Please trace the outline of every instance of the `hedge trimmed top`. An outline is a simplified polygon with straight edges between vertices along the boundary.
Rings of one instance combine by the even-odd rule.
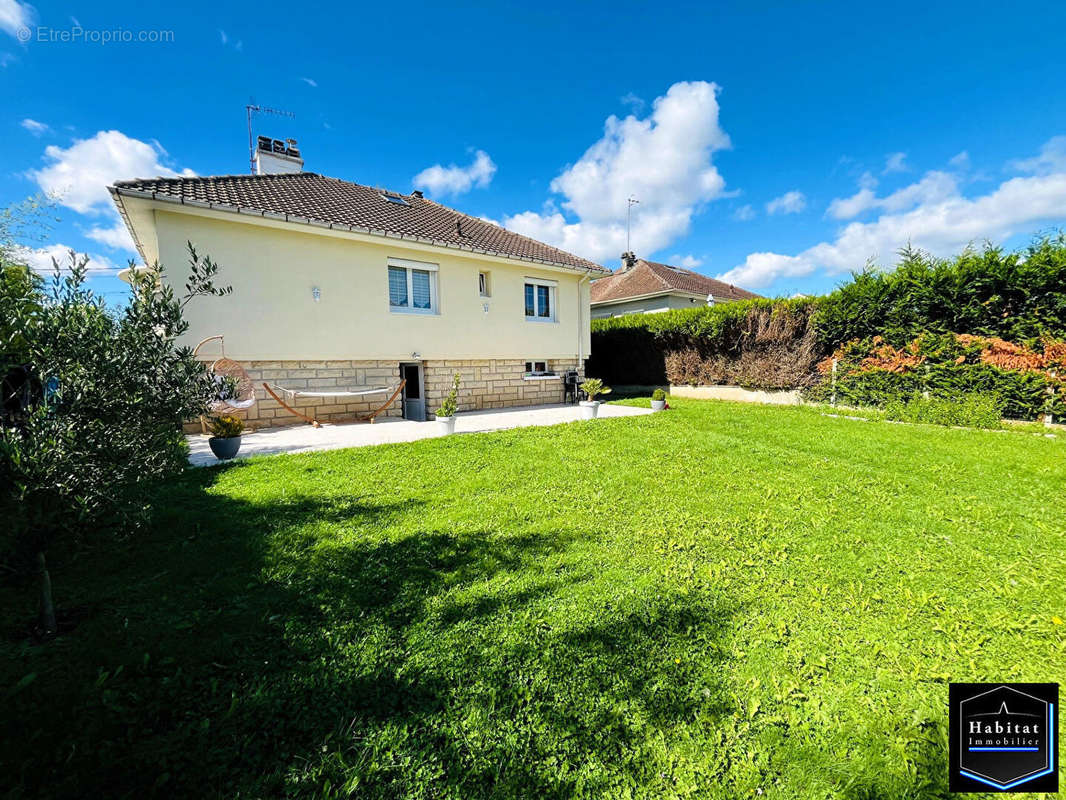
[[[1066,236],[1060,235],[1039,238],[1023,251],[1008,253],[995,246],[967,250],[952,259],[937,259],[914,249],[904,249],[894,271],[872,269],[852,274],[851,279],[826,296],[797,299],[760,299],[652,314],[592,320],[593,334],[629,329],[642,329],[665,345],[673,338],[699,338],[705,346],[730,350],[728,338],[753,307],[796,312],[809,307],[815,314],[815,325],[821,345],[831,350],[847,341],[879,335],[892,345],[902,346],[924,332],[959,333],[998,337],[1014,342],[1035,342],[1043,336],[1066,337]]]

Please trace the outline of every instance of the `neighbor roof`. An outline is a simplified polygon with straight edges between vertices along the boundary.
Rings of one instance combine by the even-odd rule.
[[[630,298],[675,292],[685,292],[704,296],[711,295],[718,301],[731,301],[757,298],[761,296],[746,290],[683,268],[638,259],[632,268],[619,270],[606,277],[595,280],[591,286],[591,300],[592,304],[623,301]]]
[[[549,245],[507,230],[495,224],[463,213],[414,194],[404,195],[308,172],[290,174],[240,175],[138,179],[117,182],[109,189],[133,234],[138,239],[123,206],[122,197],[133,197],[267,217],[343,230],[421,241],[428,244],[469,250],[490,255],[587,271],[608,272],[603,266]]]

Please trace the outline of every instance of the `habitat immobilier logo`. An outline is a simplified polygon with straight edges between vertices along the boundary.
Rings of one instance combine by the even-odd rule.
[[[1018,683],[1002,684],[952,683],[949,687],[950,733],[950,790],[954,792],[1058,792],[1057,758],[1058,727],[1057,723],[1058,683]]]

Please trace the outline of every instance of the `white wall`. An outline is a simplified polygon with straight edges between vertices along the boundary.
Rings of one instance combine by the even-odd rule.
[[[372,243],[306,232],[288,227],[272,227],[156,208],[155,215],[159,261],[167,267],[168,280],[181,288],[188,272],[186,242],[190,239],[201,253],[220,263],[219,284],[234,287],[231,296],[193,300],[185,311],[192,328],[184,340],[192,344],[216,333],[225,335],[227,355],[246,360],[355,359],[409,359],[414,351],[423,359],[504,358],[576,358],[589,355],[589,284],[579,286],[583,273],[429,247],[413,250],[409,244]],[[438,263],[439,314],[429,316],[389,311],[386,261],[391,257]],[[526,276],[556,281],[556,322],[529,322],[524,315],[524,286]],[[491,298],[480,297],[478,271],[491,272]],[[322,296],[317,304],[311,296],[316,285]]]
[[[695,299],[687,296],[665,295],[595,306],[591,310],[592,318],[606,318],[635,313],[657,313],[673,309],[698,307],[706,305],[706,300]]]

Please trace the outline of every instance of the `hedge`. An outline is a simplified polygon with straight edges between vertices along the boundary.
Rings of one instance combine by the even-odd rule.
[[[891,345],[902,346],[926,334],[968,334],[1039,348],[1041,340],[1066,338],[1066,235],[1039,236],[1023,251],[1008,253],[993,245],[967,250],[952,259],[938,259],[916,250],[904,249],[894,270],[866,269],[824,297],[796,299],[762,299],[705,307],[592,321],[592,351],[586,371],[610,384],[726,383],[762,389],[802,388],[812,397],[829,395],[816,364],[845,343],[870,341],[876,336]],[[915,391],[937,393],[995,391],[1003,398],[1009,416],[1031,417],[1043,412],[1048,387],[1056,387],[1056,379],[986,364],[940,364],[929,362],[931,376],[873,372],[838,376],[838,400],[882,405],[889,400],[905,400]],[[1061,393],[1055,416],[1063,415]]]

